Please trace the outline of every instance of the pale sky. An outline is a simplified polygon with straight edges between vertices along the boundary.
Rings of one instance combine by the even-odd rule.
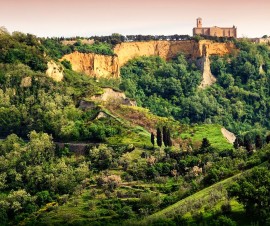
[[[66,36],[64,37],[77,36],[108,35],[115,33],[119,33],[124,35],[133,34],[152,34],[150,35],[161,34],[167,35],[174,34],[185,34],[192,35],[192,29],[196,24],[196,18],[200,16],[203,20],[203,26],[210,27],[208,26],[232,27],[234,24],[238,29],[238,37],[260,37],[266,34],[270,36],[270,0],[195,0],[72,0],[0,0],[0,26],[6,27],[10,32],[17,31],[34,34],[41,37],[54,36]]]

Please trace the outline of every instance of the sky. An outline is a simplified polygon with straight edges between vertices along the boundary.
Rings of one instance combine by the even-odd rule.
[[[119,33],[125,35],[133,34],[152,35],[156,35],[185,34],[192,35],[192,29],[196,24],[196,18],[200,16],[203,20],[203,26],[209,27],[213,26],[228,27],[236,26],[238,30],[238,37],[260,37],[264,35],[270,35],[270,0],[71,0],[0,0],[0,26],[6,27],[10,32],[17,31],[34,34],[40,37],[64,37],[83,36],[87,37],[95,35],[109,35],[113,33]]]

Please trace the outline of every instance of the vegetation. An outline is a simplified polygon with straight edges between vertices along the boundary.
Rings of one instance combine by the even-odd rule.
[[[217,78],[217,83],[205,90],[199,90],[198,86],[201,80],[201,76],[195,65],[189,62],[181,55],[170,62],[165,62],[157,57],[142,57],[131,61],[120,70],[123,78],[120,88],[124,90],[128,96],[134,98],[140,106],[147,107],[154,113],[163,116],[168,117],[172,116],[176,119],[184,123],[214,123],[223,125],[231,131],[239,135],[243,136],[249,133],[254,139],[256,135],[264,136],[266,131],[270,128],[269,120],[267,120],[269,113],[269,102],[270,66],[269,48],[264,45],[253,44],[246,41],[236,42],[236,46],[240,49],[239,53],[228,56],[214,56],[211,60],[211,71]]]
[[[11,35],[4,31],[0,35],[0,144],[0,225],[265,225],[269,224],[269,159],[270,154],[269,115],[269,49],[264,46],[252,44],[245,41],[236,43],[240,50],[231,56],[213,57],[211,68],[217,79],[217,84],[204,90],[198,89],[201,79],[201,74],[194,61],[187,59],[181,54],[168,63],[157,57],[142,57],[131,61],[121,69],[122,80],[102,79],[98,82],[82,74],[74,72],[68,61],[63,61],[64,73],[64,81],[56,83],[44,74],[48,60],[56,60],[74,50],[104,54],[112,54],[112,46],[124,40],[123,36],[116,34],[96,40],[95,44],[84,44],[79,39],[69,46],[62,43],[62,39],[41,39],[28,34],[15,33]],[[120,105],[116,100],[105,102],[93,101],[92,96],[103,92],[102,88],[108,86],[125,91],[128,96],[135,99],[139,106]],[[223,125],[238,134],[234,144],[229,143],[220,132]]]

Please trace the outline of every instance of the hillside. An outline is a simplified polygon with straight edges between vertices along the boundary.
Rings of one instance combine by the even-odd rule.
[[[206,225],[266,225],[269,220],[269,152],[270,135],[269,117],[270,52],[267,46],[250,43],[246,40],[222,43],[205,40],[130,42],[114,43],[102,41],[91,43],[77,40],[68,44],[59,39],[39,38],[33,35],[16,32],[12,34],[5,31],[0,34],[0,219],[0,225],[144,225],[198,225],[201,221]],[[205,70],[216,77],[216,83],[201,88]]]
[[[201,58],[206,55],[208,56],[213,55],[220,55],[220,56],[231,53],[236,50],[232,43],[215,43],[211,41],[204,40],[197,42],[192,40],[190,41],[159,41],[137,42],[126,42],[116,45],[113,50],[115,56],[103,56],[96,54],[88,53],[80,53],[76,52],[65,55],[62,59],[70,61],[74,70],[78,72],[82,72],[92,76],[111,78],[112,77],[119,77],[120,73],[120,68],[128,62],[128,61],[138,57],[145,56],[158,56],[165,60],[169,60],[177,56],[180,52],[193,59]]]

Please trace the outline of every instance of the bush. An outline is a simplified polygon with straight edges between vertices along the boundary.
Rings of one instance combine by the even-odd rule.
[[[134,213],[131,207],[129,206],[125,206],[116,212],[118,213],[120,219],[126,219],[134,217],[135,214]]]
[[[231,213],[232,209],[232,208],[229,202],[226,203],[221,206],[221,210],[223,214],[226,214]]]
[[[221,215],[223,216],[219,216],[217,220],[214,221],[214,225],[219,226],[235,226],[237,225],[235,221],[234,221],[228,217]]]

